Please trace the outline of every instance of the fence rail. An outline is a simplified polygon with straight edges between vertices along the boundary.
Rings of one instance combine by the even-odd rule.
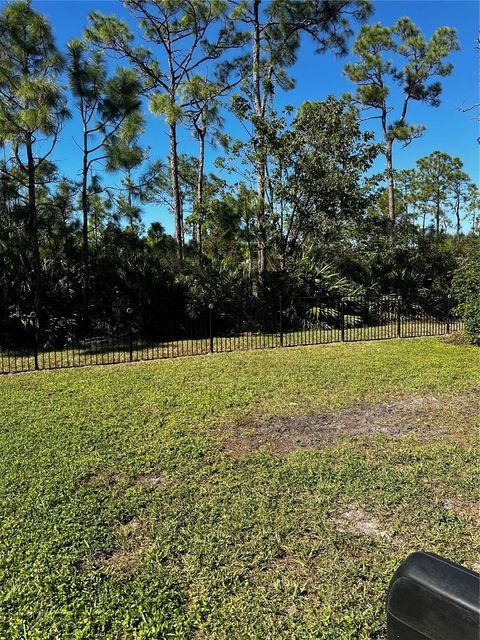
[[[213,305],[194,314],[181,313],[176,317],[158,318],[156,322],[145,323],[141,315],[131,308],[103,319],[90,318],[88,324],[65,323],[69,330],[46,331],[39,326],[34,314],[12,319],[0,326],[0,374],[39,370],[118,363],[234,351],[321,344],[441,335],[462,329],[461,321],[451,312],[454,307],[450,295],[440,302],[423,304],[397,296],[385,296],[374,298],[367,296],[344,297],[280,299],[268,302],[231,301]]]

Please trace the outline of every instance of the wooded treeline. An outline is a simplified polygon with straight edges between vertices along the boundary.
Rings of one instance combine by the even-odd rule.
[[[84,325],[93,314],[134,307],[153,318],[174,309],[195,309],[223,299],[247,299],[286,294],[307,295],[408,292],[426,298],[444,294],[465,255],[478,240],[479,191],[463,168],[462,159],[439,151],[420,158],[412,169],[397,171],[394,163],[403,146],[421,136],[425,126],[407,120],[413,102],[422,102],[434,108],[440,106],[441,80],[453,71],[449,55],[459,48],[454,28],[439,27],[428,40],[407,17],[388,27],[372,21],[373,6],[365,0],[251,0],[125,0],[123,4],[137,27],[133,31],[120,17],[91,13],[83,32],[62,51],[57,48],[49,22],[26,1],[4,4],[0,14],[0,306],[2,323],[35,312],[46,339]],[[311,39],[319,56],[324,52],[347,53],[354,26],[363,23],[353,44],[354,61],[344,68],[352,83],[352,95],[335,96],[278,111],[275,94],[295,86],[289,71],[296,61],[302,41]],[[72,154],[79,158],[77,175],[65,175],[55,161],[55,151],[69,117],[79,124]],[[165,121],[169,145],[168,158],[157,157],[154,141],[145,147],[146,109]],[[176,225],[173,238],[157,220],[145,228],[141,216],[147,205],[170,210]],[[199,146],[196,156],[185,153],[179,144],[179,131],[189,130]],[[237,140],[223,127],[227,110],[237,118],[244,134]],[[371,167],[378,156],[385,155],[385,172],[373,175]],[[216,158],[217,173],[205,171],[208,154]],[[369,119],[379,123],[380,137],[368,130]]]

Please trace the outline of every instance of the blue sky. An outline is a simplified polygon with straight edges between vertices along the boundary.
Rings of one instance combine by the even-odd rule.
[[[375,3],[375,12],[370,21],[391,25],[400,17],[407,15],[419,26],[427,37],[439,26],[451,26],[457,29],[461,50],[450,57],[454,65],[453,75],[443,80],[442,104],[437,109],[413,103],[409,118],[412,123],[422,123],[428,125],[425,134],[406,148],[396,145],[395,164],[398,169],[414,166],[416,159],[438,149],[463,159],[465,169],[476,182],[479,178],[478,138],[479,128],[474,112],[462,113],[459,109],[479,101],[479,76],[478,53],[475,48],[479,25],[479,4],[472,0],[384,0]],[[296,88],[289,92],[278,96],[277,104],[279,108],[287,104],[298,106],[306,100],[321,100],[330,94],[340,95],[355,88],[343,73],[343,66],[352,57],[338,58],[330,54],[315,55],[311,43],[305,40],[300,48],[297,64],[289,71],[296,80]],[[80,37],[90,11],[96,10],[128,19],[128,14],[118,0],[34,0],[33,6],[50,18],[59,47],[63,50],[70,39]],[[64,129],[61,142],[55,150],[55,159],[62,173],[74,177],[80,168],[80,158],[74,140],[80,138],[79,122],[74,116]],[[161,119],[149,116],[143,142],[150,147],[152,157],[165,159],[168,152],[167,130]],[[159,219],[169,232],[173,231],[173,218],[165,208],[157,205],[149,205],[145,211],[143,221],[147,224]],[[196,144],[188,132],[182,131],[179,139],[181,152],[196,154]],[[242,137],[242,129],[232,115],[225,120],[225,129],[232,137]],[[206,169],[213,169],[213,162],[219,150],[209,150]],[[383,170],[383,158],[379,157],[374,170]],[[372,129],[372,122],[365,125]]]

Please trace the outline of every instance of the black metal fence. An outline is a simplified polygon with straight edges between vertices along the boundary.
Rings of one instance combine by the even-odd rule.
[[[130,308],[113,313],[107,317],[90,317],[87,322],[61,321],[54,332],[38,326],[36,315],[14,317],[0,323],[0,374],[38,370],[106,364],[234,351],[332,343],[440,335],[461,329],[461,321],[454,315],[451,295],[439,301],[423,303],[398,296],[348,296],[344,297],[280,299],[260,302],[256,300],[213,304],[196,313],[183,313],[145,322],[140,312]]]

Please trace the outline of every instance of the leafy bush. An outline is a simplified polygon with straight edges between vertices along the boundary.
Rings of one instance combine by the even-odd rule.
[[[456,311],[461,317],[465,325],[465,333],[470,342],[480,345],[480,244],[477,240],[469,246],[462,265],[457,270],[454,275],[452,283],[454,294],[458,301]]]

